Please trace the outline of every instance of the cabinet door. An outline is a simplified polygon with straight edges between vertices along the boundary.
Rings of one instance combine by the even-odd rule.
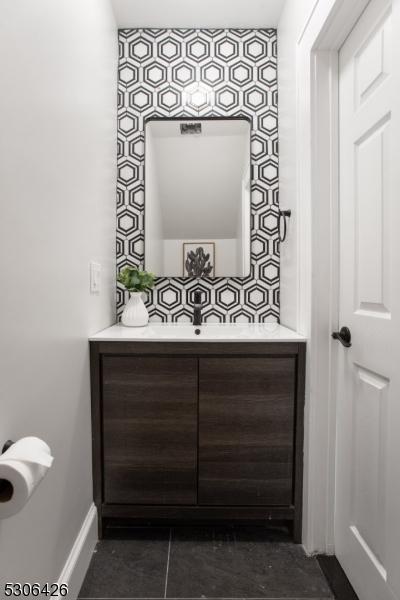
[[[104,498],[106,503],[147,504],[196,504],[197,497],[197,359],[187,358],[116,356],[104,356],[103,361],[103,442],[104,464]]]
[[[295,358],[289,357],[280,358],[271,357],[233,358],[204,358],[199,361],[199,504],[209,505],[292,505],[295,399]]]

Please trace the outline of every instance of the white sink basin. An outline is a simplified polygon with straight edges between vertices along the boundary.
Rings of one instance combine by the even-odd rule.
[[[117,324],[105,329],[90,337],[90,341],[196,341],[201,342],[224,341],[235,342],[252,341],[256,342],[275,341],[279,342],[286,341],[305,341],[305,337],[287,328],[276,323],[232,324],[206,324],[196,327],[191,324],[159,323],[151,323],[147,326],[138,328],[132,327],[126,327],[121,324]],[[196,330],[201,332],[196,335]]]

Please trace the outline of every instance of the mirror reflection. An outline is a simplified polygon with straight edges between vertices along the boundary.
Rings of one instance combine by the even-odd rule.
[[[250,203],[251,199],[250,152],[250,122],[245,119],[185,119],[181,120],[151,120],[146,123],[145,132],[145,268],[158,276],[181,277],[208,277],[247,276],[250,271]]]

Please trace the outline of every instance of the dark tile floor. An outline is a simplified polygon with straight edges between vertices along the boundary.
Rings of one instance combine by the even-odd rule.
[[[177,527],[173,528],[116,530],[113,536],[121,539],[106,539],[99,542],[78,598],[105,599],[171,599],[188,600],[196,599],[241,600],[245,599],[296,600],[327,600],[334,598],[316,559],[306,556],[301,546],[292,543],[283,529],[241,528]]]

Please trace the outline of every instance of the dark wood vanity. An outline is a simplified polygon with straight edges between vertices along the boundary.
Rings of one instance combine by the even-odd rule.
[[[94,496],[99,515],[100,537],[104,526],[115,521],[145,523],[249,521],[263,523],[272,519],[292,521],[295,542],[301,539],[303,448],[303,422],[305,341],[283,342],[205,342],[91,341],[92,414],[94,482]]]

